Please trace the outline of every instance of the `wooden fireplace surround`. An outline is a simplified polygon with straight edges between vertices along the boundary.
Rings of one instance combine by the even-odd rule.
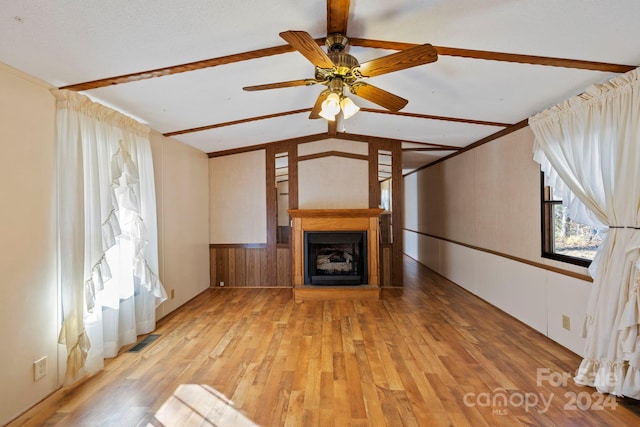
[[[379,217],[383,210],[375,208],[369,209],[293,209],[288,211],[292,219],[292,283],[295,300],[344,299],[380,299],[379,254]],[[304,285],[304,231],[367,231],[368,283],[363,285],[355,286],[351,285],[347,286],[334,285],[328,286]]]

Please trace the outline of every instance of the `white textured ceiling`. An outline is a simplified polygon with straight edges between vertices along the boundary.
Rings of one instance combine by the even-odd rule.
[[[287,30],[305,30],[315,38],[326,37],[326,0],[309,1],[133,0],[0,0],[0,61],[59,87],[262,49],[286,44],[277,34]],[[640,64],[640,1],[636,0],[394,0],[351,0],[347,37],[410,43],[430,43],[435,46],[561,58],[635,66]],[[615,77],[617,73],[440,55],[437,62],[368,79],[370,83],[409,100],[403,116],[363,111],[338,126],[340,132],[404,141],[403,148],[421,147],[408,141],[464,147],[501,130],[524,119],[568,97],[582,92],[589,84]],[[323,86],[300,87],[254,92],[242,91],[244,86],[313,77],[313,67],[300,53],[292,52],[90,90],[86,94],[132,115],[163,134],[201,127],[210,129],[173,136],[208,153],[328,132],[325,120],[308,120],[308,112],[276,116],[283,113],[311,108]],[[405,151],[404,168],[406,172],[450,154],[454,151]],[[361,63],[393,52],[355,46],[350,51]],[[353,96],[359,106],[380,110],[375,104]],[[428,115],[469,121],[437,120]],[[273,115],[277,117],[259,120],[246,120]],[[492,122],[496,125],[472,122]]]

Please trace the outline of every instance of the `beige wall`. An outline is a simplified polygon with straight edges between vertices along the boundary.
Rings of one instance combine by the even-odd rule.
[[[152,132],[150,137],[154,163],[158,213],[160,278],[170,296],[173,289],[174,298],[168,300],[158,308],[157,315],[161,317],[174,310],[209,287],[209,218],[208,157],[204,152],[165,137],[156,132]]]
[[[539,167],[532,159],[532,149],[533,137],[528,128],[521,130],[435,165],[405,178],[406,208],[405,227],[414,230],[462,243],[496,251],[531,260],[542,262],[540,255],[540,233],[535,231],[540,229],[540,186]]]
[[[549,271],[541,266],[547,265],[568,271],[588,275],[585,268],[541,258],[540,168],[532,159],[533,134],[527,127],[404,178],[405,204],[405,252],[442,275],[564,345],[577,353],[581,353],[584,342],[580,334],[580,328],[590,287],[590,282]],[[562,314],[571,316],[572,329],[568,331],[561,328]],[[523,261],[509,259],[513,256]]]
[[[227,244],[266,243],[266,150],[258,150],[249,152],[213,158],[209,159],[209,176],[210,198],[209,208],[210,222],[210,243]]]
[[[336,156],[331,156],[301,161],[298,165],[298,205],[300,209],[369,208],[368,193],[368,161]],[[327,140],[302,144],[298,145],[298,155],[302,156],[332,151],[337,151],[353,154],[368,155],[368,143],[338,140]]]
[[[0,289],[3,307],[0,311],[0,419],[1,426],[57,388],[57,337],[58,327],[55,242],[54,164],[55,114],[54,99],[46,85],[26,75],[0,64],[0,187],[2,208],[0,212]],[[48,358],[48,375],[37,382],[33,381],[33,362],[44,356]]]

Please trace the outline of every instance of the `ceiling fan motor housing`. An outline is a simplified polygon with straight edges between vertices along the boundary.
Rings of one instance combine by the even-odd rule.
[[[329,52],[343,52],[348,45],[348,39],[345,35],[338,33],[334,33],[328,35],[325,41],[327,47]]]
[[[353,83],[357,78],[352,72],[355,68],[359,67],[359,63],[355,57],[349,54],[342,52],[329,52],[328,57],[334,62],[335,66],[333,69],[328,70],[316,67],[315,79],[322,81],[331,80],[336,77],[340,77],[347,84]]]

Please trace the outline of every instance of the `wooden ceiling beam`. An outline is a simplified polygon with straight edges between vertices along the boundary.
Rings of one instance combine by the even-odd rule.
[[[463,123],[499,127],[508,127],[512,125],[509,123],[495,122],[461,118],[460,118],[414,113],[398,111],[396,112],[381,109],[377,109],[362,107],[364,108],[360,108],[360,112],[376,113],[381,114],[385,114],[408,117],[424,119],[428,119]]]
[[[449,151],[461,150],[461,147],[443,145],[432,143],[428,143],[417,141],[412,141],[404,139],[397,139],[382,137],[358,134],[343,133],[339,133],[333,137],[339,139],[354,141],[365,142],[380,142],[400,144],[404,143],[419,144],[426,144],[432,147],[440,148]]]
[[[444,147],[420,147],[418,148],[402,148],[401,151],[406,152],[417,152],[436,151],[458,151],[462,149],[461,147],[450,148]]]
[[[424,146],[425,148],[432,147],[436,147],[448,150],[458,150],[462,147],[447,145],[439,144],[426,142],[408,141],[403,141],[403,143],[414,144],[418,144]],[[411,147],[406,149],[411,150]],[[415,148],[419,148],[421,147],[417,147]]]
[[[327,0],[327,34],[338,33],[343,34],[347,34],[348,20],[350,5],[350,0]]]
[[[273,141],[248,147],[232,149],[208,153],[208,157],[215,157],[262,149],[271,144],[286,144],[290,143],[297,144],[312,142],[331,138],[361,142],[377,142],[406,143],[428,145],[429,147],[411,149],[405,149],[402,151],[457,151],[464,150],[464,148],[453,146],[444,145],[415,141],[402,140],[357,134],[351,134],[338,132],[333,136],[328,133],[313,134],[284,140]]]
[[[498,52],[466,49],[438,46],[434,46],[439,55],[448,56],[455,56],[476,59],[549,66],[582,69],[598,71],[622,73],[630,71],[636,68],[636,65],[625,65],[573,59],[529,55]],[[419,45],[414,43],[409,43],[366,39],[350,38],[349,41],[352,46],[356,46],[383,49],[392,50],[403,50]]]
[[[257,59],[265,57],[295,51],[289,44],[261,49],[204,60],[183,64],[112,77],[60,87],[59,89],[66,89],[76,91],[83,91],[120,84],[128,83],[158,77],[175,74],[239,62],[253,59]]]
[[[538,56],[519,54],[485,51],[444,47],[436,46],[436,49],[440,55],[463,57],[467,58],[508,62],[547,66],[568,68],[607,72],[624,73],[633,70],[636,66],[630,65],[607,63],[592,61],[562,58]]]
[[[188,63],[160,68],[63,86],[59,88],[77,91],[83,91],[159,77],[223,65],[275,55],[292,52],[295,50],[289,45],[282,45]],[[440,55],[447,56],[455,56],[478,59],[520,63],[548,66],[583,69],[598,71],[622,73],[635,69],[636,65],[624,65],[572,59],[537,56],[476,50],[434,46]],[[349,38],[350,44],[356,46],[392,50],[402,50],[419,45],[410,43],[354,38]],[[324,45],[325,38],[314,39],[320,45]]]
[[[253,117],[203,126],[199,127],[163,133],[164,136],[170,137],[178,135],[203,131],[246,123],[254,121],[269,119],[278,117],[309,112],[312,108],[306,108],[297,110],[275,113],[267,115]],[[469,119],[441,116],[401,112],[392,112],[387,110],[383,110],[367,108],[361,108],[360,111],[364,112],[396,115],[415,118],[448,121],[472,124],[500,127],[508,127],[512,124],[505,123],[484,121]],[[420,142],[413,142],[418,144],[426,144],[433,145],[435,144]],[[333,134],[337,133],[337,125]],[[406,142],[411,142],[413,141],[403,141]]]
[[[337,120],[329,121],[328,119],[327,123],[328,129],[328,136],[333,137],[335,137],[337,133]]]
[[[265,149],[268,145],[275,144],[280,144],[284,145],[291,144],[298,144],[328,139],[327,133],[321,133],[319,134],[314,134],[282,140],[273,141],[246,147],[237,148],[207,153],[209,158],[219,157],[232,154],[236,154],[253,151],[261,149]]]
[[[178,135],[197,132],[209,130],[218,128],[246,123],[254,121],[269,119],[279,117],[296,114],[305,113],[311,111],[311,108],[302,109],[289,111],[260,116],[257,116],[243,119],[204,126],[182,130],[163,133],[163,136],[170,137]]]

